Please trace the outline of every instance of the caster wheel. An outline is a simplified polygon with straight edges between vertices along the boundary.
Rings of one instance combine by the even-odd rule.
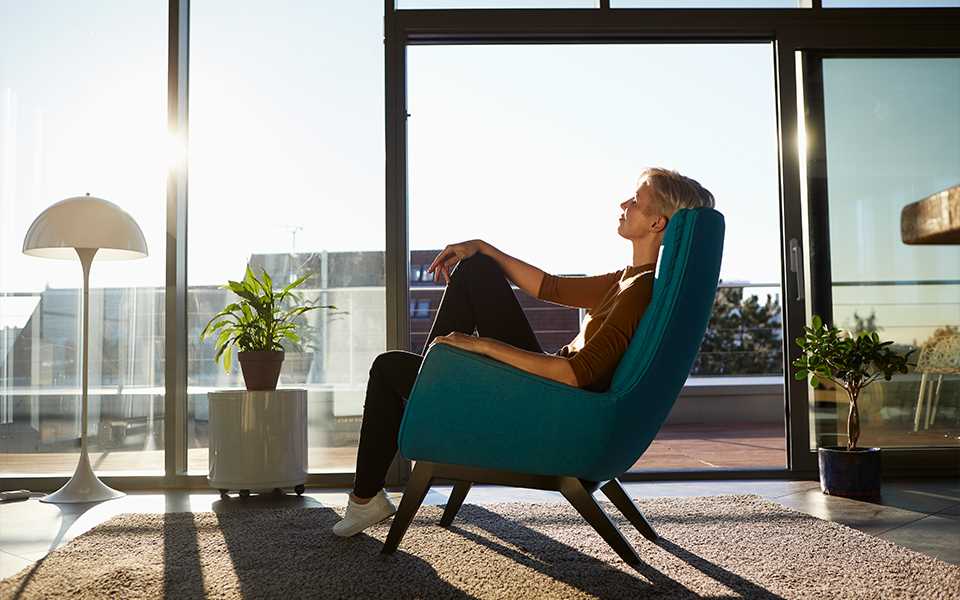
[[[300,496],[304,493],[306,487],[302,484],[299,485],[295,486],[294,490],[297,495]]]
[[[250,490],[240,490],[240,496],[243,498],[248,498],[250,495]]]
[[[229,498],[228,491],[224,489],[218,489],[221,500],[225,500]]]

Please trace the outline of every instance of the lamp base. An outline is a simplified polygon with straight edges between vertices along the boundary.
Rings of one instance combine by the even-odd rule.
[[[111,488],[105,484],[96,476],[91,467],[87,453],[86,448],[83,448],[75,472],[69,481],[57,491],[40,498],[40,502],[51,503],[89,503],[115,499],[126,495],[125,493]]]

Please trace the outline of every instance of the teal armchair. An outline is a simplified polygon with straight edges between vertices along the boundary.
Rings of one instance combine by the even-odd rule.
[[[490,358],[447,345],[434,345],[428,351],[410,395],[399,432],[399,447],[402,457],[416,461],[382,552],[395,551],[434,479],[454,480],[454,488],[441,519],[441,526],[450,525],[474,482],[559,491],[628,564],[640,561],[638,556],[591,494],[599,488],[644,536],[655,541],[656,534],[616,478],[630,468],[650,445],[668,415],[688,375],[706,329],[717,290],[725,226],[722,214],[711,208],[681,209],[673,215],[665,232],[651,300],[615,372],[609,390],[597,393],[535,376]]]

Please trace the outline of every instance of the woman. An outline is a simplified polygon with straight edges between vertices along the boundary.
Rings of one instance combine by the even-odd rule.
[[[392,350],[378,355],[370,370],[358,453],[354,488],[349,497],[344,518],[332,527],[335,534],[349,537],[395,514],[396,507],[383,490],[386,473],[398,449],[398,434],[405,405],[427,350],[435,343],[447,344],[494,358],[522,370],[569,385],[597,391],[605,390],[652,296],[653,282],[659,250],[669,218],[680,208],[714,207],[713,195],[695,181],[671,170],[653,168],[643,171],[634,195],[622,202],[618,234],[632,243],[632,263],[619,271],[591,277],[556,277],[506,254],[481,240],[472,240],[446,246],[427,269],[437,283],[442,279],[447,284],[423,354]],[[543,352],[510,286],[511,282],[531,296],[558,304],[589,309],[577,337],[554,355]]]

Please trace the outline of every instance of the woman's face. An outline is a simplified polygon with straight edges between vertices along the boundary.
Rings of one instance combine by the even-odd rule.
[[[621,213],[618,230],[620,236],[630,240],[638,240],[659,233],[666,225],[660,226],[659,221],[665,219],[663,215],[655,214],[653,207],[653,190],[645,179],[637,189],[633,196],[620,203]]]

